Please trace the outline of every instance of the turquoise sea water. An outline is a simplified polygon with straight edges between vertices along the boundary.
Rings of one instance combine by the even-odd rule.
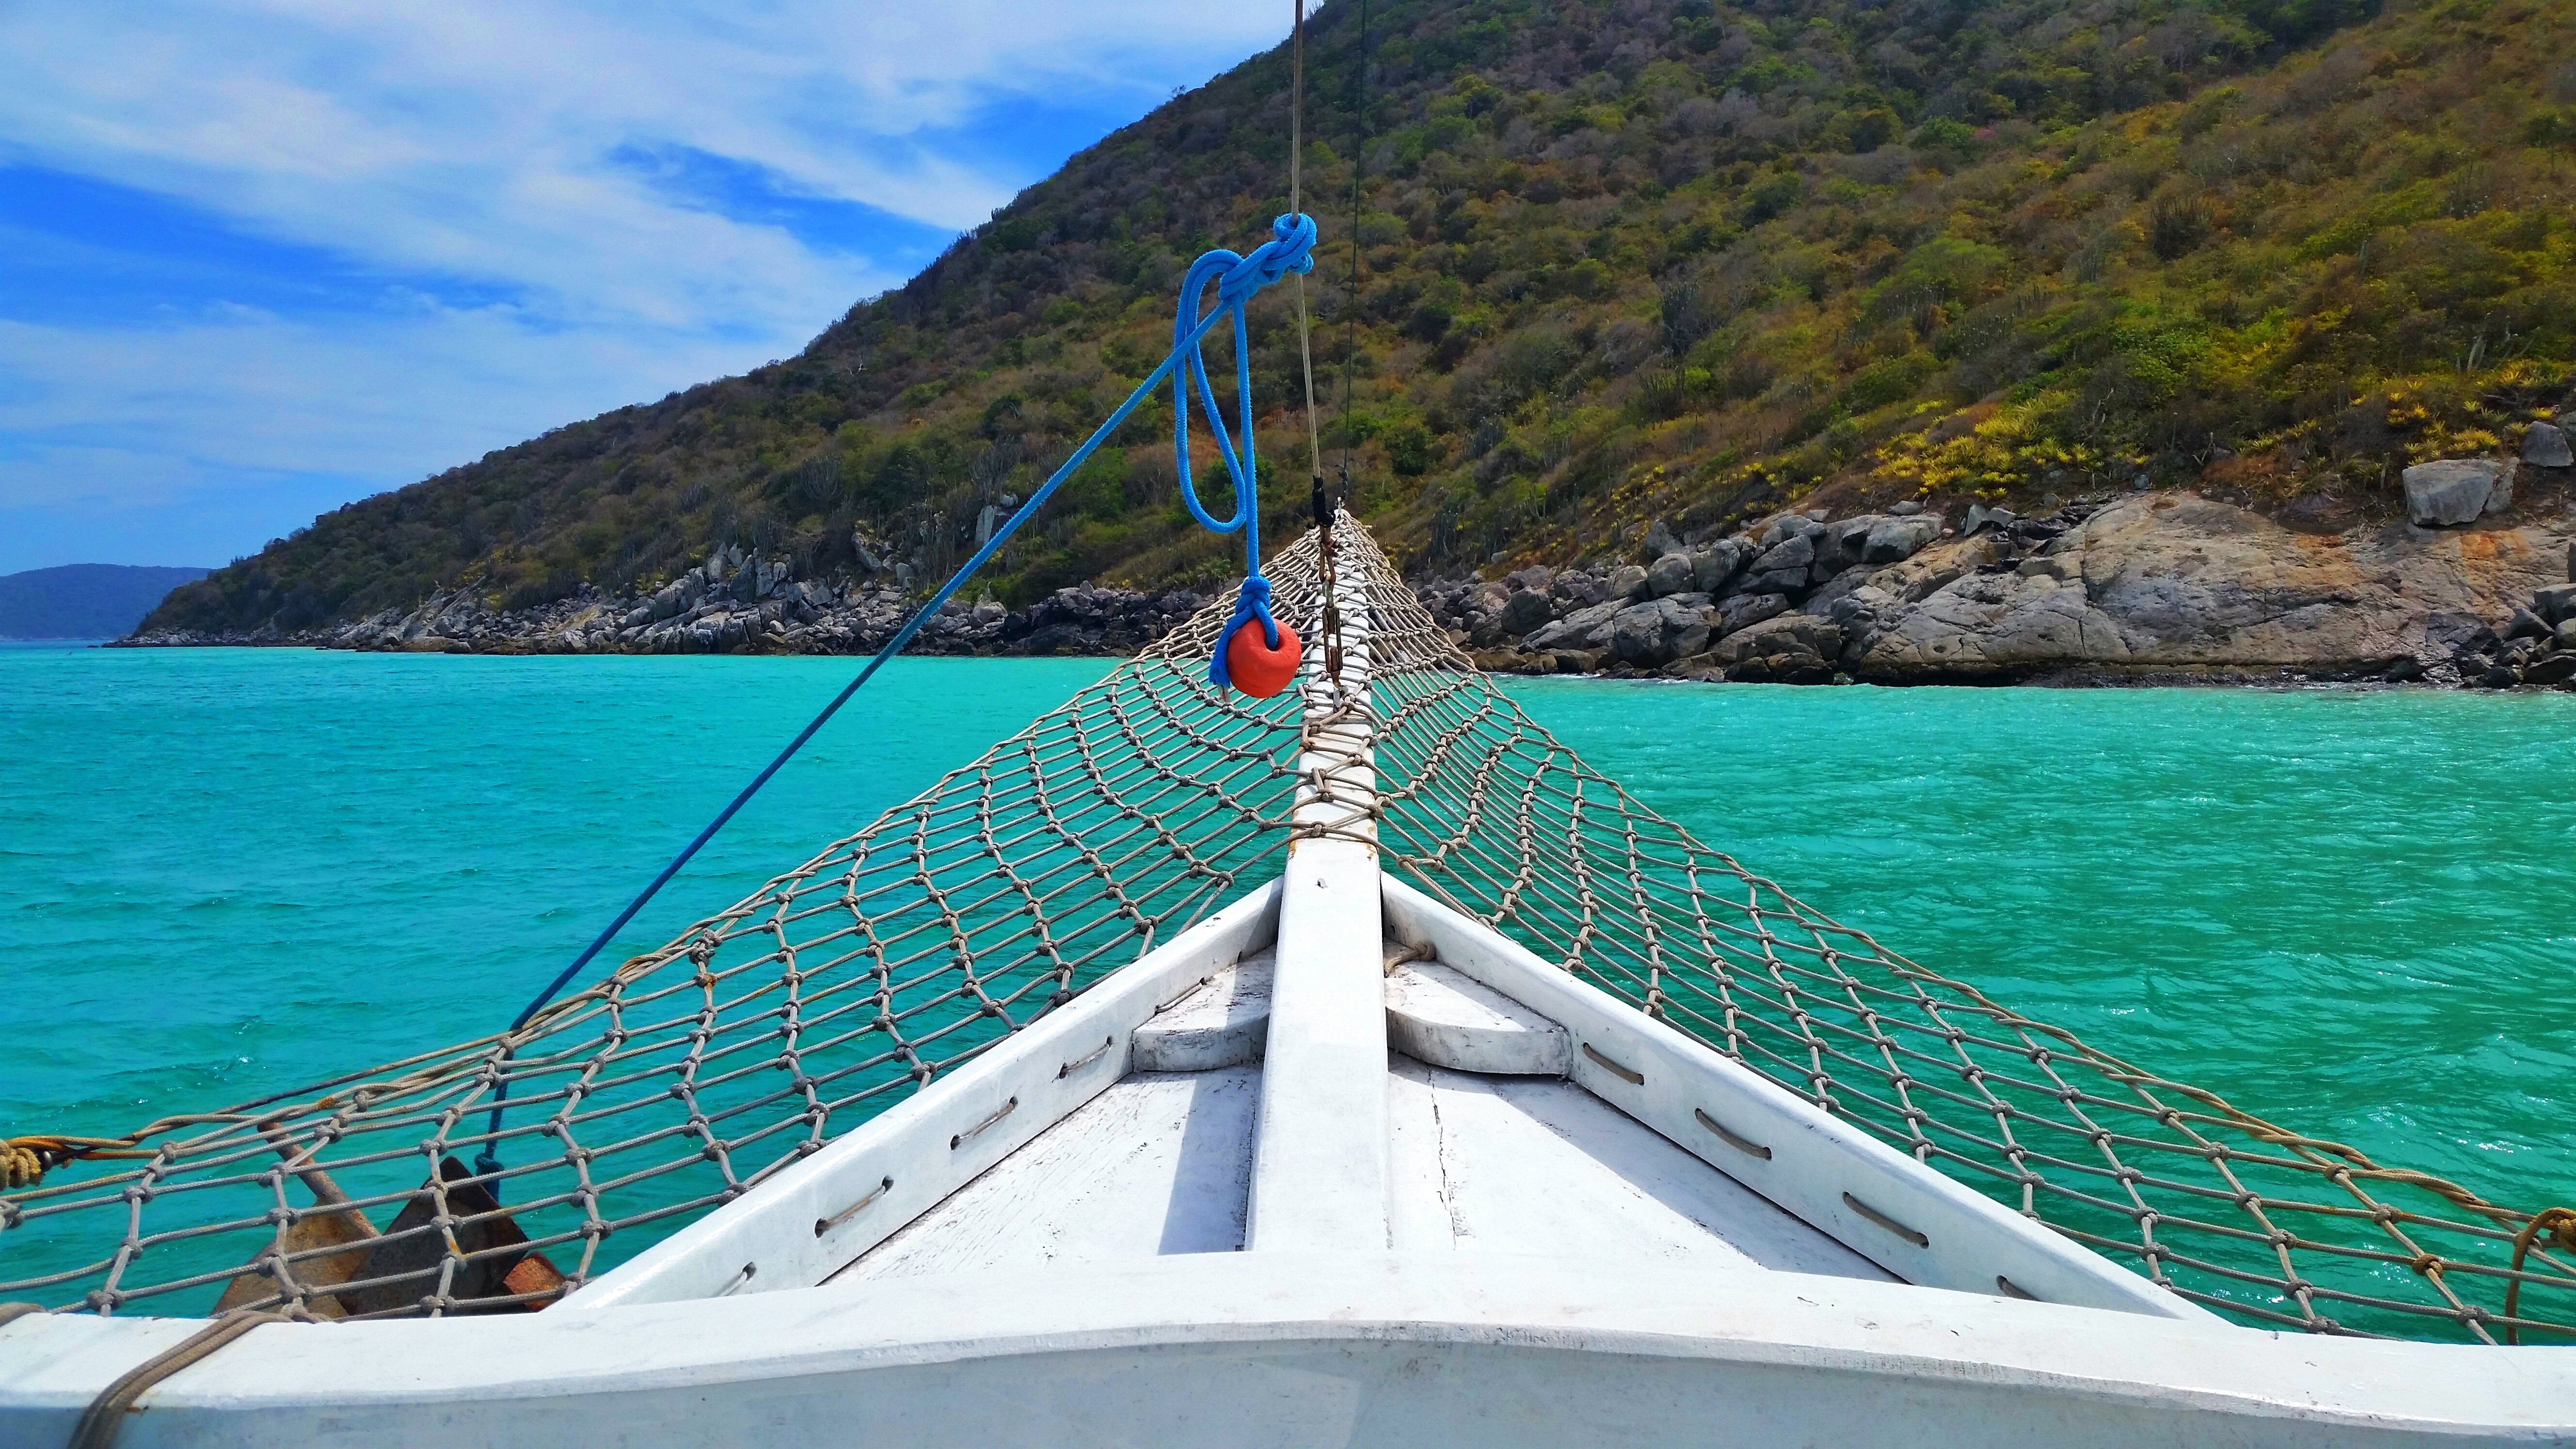
[[[1534,681],[1511,686],[1533,716],[1641,797],[1825,911],[2033,1016],[2279,1121],[2524,1206],[2576,1202],[2576,912],[2576,696],[2301,692],[1796,689]],[[113,651],[0,647],[0,973],[16,1045],[0,1056],[0,1133],[122,1131],[163,1112],[218,1106],[495,1030],[850,674],[847,659],[363,657],[298,651]],[[645,948],[869,819],[1105,672],[1108,661],[921,659],[889,668],[605,957]]]

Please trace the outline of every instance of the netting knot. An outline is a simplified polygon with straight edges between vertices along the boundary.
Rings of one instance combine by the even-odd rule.
[[[37,1151],[16,1139],[8,1139],[0,1148],[0,1187],[15,1188],[40,1184],[47,1164]]]
[[[146,1155],[130,1150],[130,1139],[108,1139],[42,1134],[0,1140],[0,1190],[39,1186],[45,1173],[68,1162],[95,1155],[127,1157]]]

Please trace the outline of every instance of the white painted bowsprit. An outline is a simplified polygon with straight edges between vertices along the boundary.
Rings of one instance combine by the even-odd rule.
[[[1333,678],[1324,639],[1314,641],[1303,674],[1304,709],[1293,838],[1280,888],[1280,924],[1245,1246],[1258,1250],[1383,1250],[1387,1245],[1387,1057],[1379,864],[1372,813],[1375,784],[1369,702],[1369,614],[1364,593],[1347,576],[1341,584],[1342,670]]]

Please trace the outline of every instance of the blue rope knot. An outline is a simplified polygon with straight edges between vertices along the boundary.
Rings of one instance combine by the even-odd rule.
[[[1218,285],[1221,304],[1239,310],[1254,293],[1291,273],[1308,274],[1313,268],[1312,249],[1317,239],[1317,228],[1312,218],[1302,215],[1283,215],[1273,220],[1273,240],[1255,249],[1249,256],[1239,258],[1226,249],[1215,249],[1199,260],[1225,258],[1232,264]]]
[[[1280,629],[1270,609],[1271,584],[1265,577],[1256,572],[1247,576],[1238,594],[1235,610],[1218,636],[1209,668],[1209,680],[1219,688],[1232,687],[1227,656],[1229,644],[1239,630],[1254,620],[1261,622],[1268,648],[1277,649],[1280,644]]]
[[[1219,687],[1230,686],[1224,651],[1237,629],[1256,618],[1262,622],[1270,648],[1279,646],[1279,630],[1269,608],[1270,587],[1260,570],[1254,416],[1245,307],[1256,292],[1289,274],[1311,272],[1317,229],[1312,217],[1293,213],[1274,219],[1272,239],[1245,257],[1223,248],[1209,250],[1194,261],[1183,281],[1174,326],[1174,436],[1181,497],[1198,524],[1217,534],[1244,534],[1248,570],[1232,619],[1217,641],[1208,676]],[[1206,370],[1200,301],[1211,281],[1217,286],[1219,309],[1232,320],[1236,358],[1239,447],[1227,427]],[[1236,494],[1234,514],[1221,521],[1211,515],[1196,493],[1190,453],[1189,420],[1194,388]]]
[[[699,832],[590,944],[529,1003],[512,1023],[512,1032],[525,1026],[610,943],[658,893],[944,605],[1148,399],[1167,373],[1174,379],[1176,436],[1182,495],[1199,522],[1220,533],[1244,531],[1250,568],[1233,620],[1218,642],[1209,677],[1221,687],[1228,686],[1224,650],[1236,631],[1252,619],[1261,619],[1271,648],[1277,649],[1282,633],[1269,611],[1270,584],[1258,573],[1257,502],[1253,488],[1252,420],[1244,307],[1254,293],[1289,273],[1310,272],[1317,233],[1311,217],[1290,214],[1274,221],[1273,239],[1245,258],[1220,248],[1194,262],[1182,295],[1173,350],[933,595],[920,605],[859,673]],[[1186,378],[1195,381],[1237,487],[1237,517],[1223,525],[1210,518],[1197,500],[1188,462]],[[1221,423],[1199,350],[1203,337],[1229,311],[1234,320],[1243,442],[1239,457]],[[476,1169],[498,1197],[503,1169],[497,1148],[511,1083],[506,1075],[496,1085]],[[1221,312],[1200,319],[1199,301],[1210,279],[1218,284]]]

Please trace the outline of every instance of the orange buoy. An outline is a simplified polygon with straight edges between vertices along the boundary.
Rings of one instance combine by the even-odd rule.
[[[1293,629],[1283,622],[1278,624],[1279,643],[1275,649],[1270,646],[1260,619],[1248,620],[1234,632],[1226,646],[1226,667],[1230,685],[1250,697],[1266,699],[1281,693],[1295,678],[1301,657],[1300,641]]]

